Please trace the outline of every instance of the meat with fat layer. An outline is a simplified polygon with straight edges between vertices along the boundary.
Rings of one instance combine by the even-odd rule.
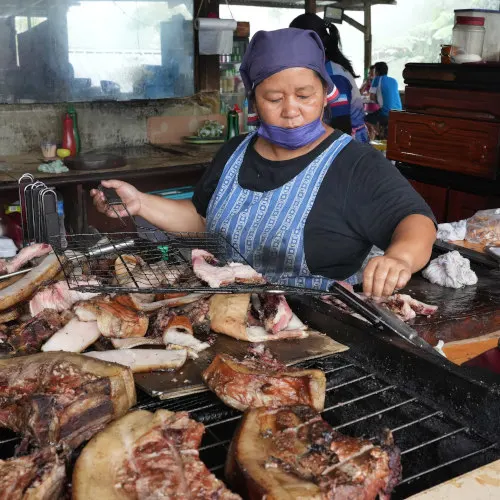
[[[154,414],[146,411],[134,411],[111,424],[88,443],[75,464],[72,483],[73,487],[73,500],[104,499],[149,499],[234,500],[241,499],[238,495],[231,493],[220,480],[210,473],[199,457],[198,450],[204,431],[204,426],[190,419],[187,412],[176,413],[165,410],[157,410]]]
[[[127,307],[116,300],[104,297],[94,299],[90,301],[83,302],[75,304],[75,312],[79,318],[84,321],[96,320],[99,331],[106,337],[121,338],[138,337],[142,337],[146,334],[149,323],[149,319],[145,313]]]
[[[437,311],[438,307],[424,303],[415,299],[408,295],[404,294],[394,294],[394,295],[375,300],[376,303],[388,309],[403,321],[408,321],[414,318],[418,315],[427,316],[433,315]]]
[[[111,421],[125,413],[136,401],[134,380],[131,371],[127,368],[97,360],[79,354],[59,353],[44,353],[0,360],[0,427],[5,427],[22,434],[26,440],[40,447],[55,443],[75,448],[95,434]]]
[[[60,312],[70,309],[76,302],[89,300],[99,295],[98,293],[82,292],[70,289],[67,281],[58,281],[49,285],[39,288],[30,301],[29,306],[32,317],[45,309],[53,309]],[[85,281],[85,285],[99,285],[99,281],[90,279]]]
[[[283,329],[274,333],[267,331],[265,327],[259,323],[260,321],[259,317],[252,313],[252,308],[250,298],[250,294],[214,294],[210,299],[210,306],[209,315],[211,323],[211,329],[215,332],[224,334],[235,338],[241,340],[252,342],[260,342],[283,339],[296,338],[304,338],[308,337],[308,332],[300,328],[296,328],[292,330]]]
[[[64,462],[60,460],[54,448],[45,448],[29,455],[0,461],[0,500],[59,500],[62,496],[66,475]]]
[[[208,387],[227,405],[241,411],[251,408],[267,407],[274,408],[282,406],[302,404],[308,405],[321,412],[324,407],[326,384],[325,374],[321,370],[311,369],[305,370],[289,368],[279,362],[269,350],[262,348],[255,349],[241,361],[227,354],[217,354],[211,364],[203,373],[203,378]]]
[[[17,304],[29,299],[38,288],[46,281],[52,279],[60,270],[60,264],[56,255],[52,253],[44,258],[41,263],[28,272],[20,279],[11,285],[1,290],[0,291],[0,311],[6,310],[11,308]]]
[[[11,331],[9,335],[8,342],[16,352],[29,354],[38,352],[44,343],[63,327],[63,321],[59,313],[54,310],[49,309],[45,309],[32,319],[18,326]]]
[[[235,262],[228,263],[224,266],[219,266],[218,260],[210,253],[204,250],[196,249],[192,249],[192,264],[195,275],[200,279],[208,284],[212,288],[220,288],[234,283],[261,284],[265,283],[263,276],[248,265]]]
[[[251,410],[245,414],[231,444],[226,464],[226,479],[238,491],[245,492],[245,497],[251,500],[266,498],[274,500],[306,499],[327,500],[363,500],[388,499],[401,474],[400,453],[392,444],[374,445],[371,441],[344,436],[336,431],[308,406],[293,406],[274,409],[263,408]]]
[[[97,341],[101,335],[96,321],[85,322],[81,321],[76,318],[72,318],[69,322],[48,339],[48,341],[41,347],[42,352],[57,351],[73,352],[78,353],[82,352],[88,347]]]
[[[50,245],[45,243],[38,243],[23,248],[12,258],[7,260],[5,259],[0,259],[0,275],[10,274],[19,270],[28,262],[37,257],[43,256],[51,252],[52,249]]]

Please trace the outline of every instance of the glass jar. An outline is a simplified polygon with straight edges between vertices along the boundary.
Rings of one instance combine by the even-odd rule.
[[[482,61],[482,53],[485,34],[484,21],[484,17],[457,16],[455,25],[453,29],[451,57],[452,62],[457,63],[465,63],[478,62]]]

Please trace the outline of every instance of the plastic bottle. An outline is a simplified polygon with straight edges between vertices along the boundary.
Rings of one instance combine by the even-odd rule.
[[[243,107],[243,122],[241,128],[242,128],[242,132],[248,132],[248,98],[245,98],[245,99]]]
[[[226,140],[229,140],[234,137],[239,135],[239,116],[237,111],[234,108],[228,112],[227,117],[227,131]]]
[[[62,143],[63,149],[67,149],[71,152],[71,156],[76,156],[76,143],[74,133],[73,121],[70,115],[66,113],[63,120],[63,138]]]
[[[73,123],[73,130],[76,147],[76,153],[79,154],[81,150],[81,142],[78,127],[77,114],[76,110],[72,104],[69,104],[67,110],[68,113],[72,119]]]

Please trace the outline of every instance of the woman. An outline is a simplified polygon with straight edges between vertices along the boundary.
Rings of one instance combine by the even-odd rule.
[[[371,65],[369,69],[368,77],[363,83],[360,89],[360,93],[367,96],[369,99],[370,90],[372,86],[372,83],[375,77],[375,65]],[[364,108],[366,113],[376,112],[381,107],[377,103],[370,100],[369,102],[365,102]]]
[[[432,211],[393,166],[377,151],[322,123],[328,95],[334,87],[325,69],[323,45],[315,32],[293,29],[286,29],[271,32],[260,31],[253,37],[245,54],[240,70],[245,87],[260,120],[259,130],[247,136],[235,137],[222,147],[196,187],[193,200],[169,200],[139,192],[132,186],[120,181],[104,181],[103,186],[115,188],[132,215],[138,214],[156,226],[168,231],[205,231],[223,234],[257,270],[276,283],[327,289],[333,281],[349,279],[359,270],[373,245],[385,249],[385,255],[372,259],[365,268],[363,278],[364,292],[374,296],[389,295],[406,284],[413,273],[422,268],[428,261],[436,234]],[[107,212],[103,196],[94,189],[94,202],[100,211]]]
[[[339,91],[339,98],[330,104],[332,119],[330,125],[347,133],[351,133],[356,140],[364,143],[369,142],[368,131],[365,124],[364,104],[359,90],[355,81],[358,77],[355,73],[351,63],[342,52],[339,32],[335,24],[327,24],[318,15],[307,13],[299,16],[292,21],[289,27],[315,31],[322,40],[325,50],[327,60],[326,67],[332,81]]]

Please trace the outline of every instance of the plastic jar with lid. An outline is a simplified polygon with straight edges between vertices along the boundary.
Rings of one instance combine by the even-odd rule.
[[[482,61],[482,53],[485,34],[484,21],[484,17],[457,16],[455,25],[453,29],[451,57],[453,63],[465,63],[478,62]]]

